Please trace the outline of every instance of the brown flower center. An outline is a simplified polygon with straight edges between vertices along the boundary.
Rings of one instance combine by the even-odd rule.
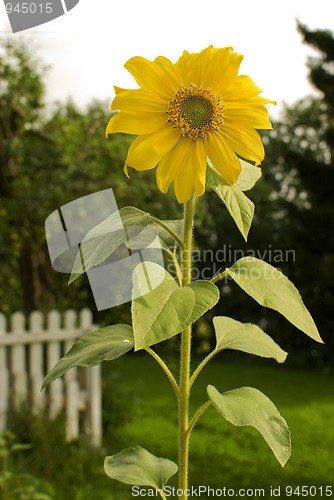
[[[183,136],[193,140],[200,138],[205,139],[212,131],[217,130],[223,121],[223,105],[220,100],[220,96],[210,89],[198,89],[196,85],[191,85],[190,88],[183,88],[170,100],[168,111],[168,121],[180,129]]]

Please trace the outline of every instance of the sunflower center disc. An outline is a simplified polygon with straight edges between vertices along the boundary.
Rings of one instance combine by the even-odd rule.
[[[211,124],[212,119],[213,115],[213,108],[212,104],[208,100],[203,97],[199,96],[190,96],[185,98],[180,105],[180,115],[191,127],[196,129],[200,128],[205,127]]]
[[[182,88],[170,101],[167,113],[168,115],[168,121],[176,127],[180,129],[182,136],[191,139],[189,140],[203,139],[207,138],[210,133],[218,129],[223,121],[223,105],[218,95],[211,89],[200,89],[195,85],[191,85],[190,88]]]

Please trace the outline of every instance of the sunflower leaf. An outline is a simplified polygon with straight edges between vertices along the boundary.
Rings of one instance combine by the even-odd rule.
[[[273,358],[280,363],[282,363],[286,360],[287,353],[280,348],[274,341],[274,340],[256,325],[248,323],[245,324],[228,317],[220,316],[222,317],[215,317],[213,320],[217,343],[216,344],[216,350],[219,351],[227,349],[233,349],[267,358]]]
[[[291,448],[290,433],[286,422],[270,399],[258,390],[251,387],[244,387],[221,394],[214,387],[209,385],[207,389],[208,395],[215,409],[229,422],[236,426],[252,426],[260,432],[283,468],[291,454]]]
[[[228,184],[220,174],[208,163],[207,174],[207,183],[215,192],[223,202],[234,220],[239,230],[246,241],[253,218],[255,208],[253,203],[243,192],[241,188],[238,184],[232,186]]]
[[[87,334],[76,341],[66,355],[60,360],[56,364],[49,372],[46,376],[43,382],[42,389],[49,383],[65,374],[71,368],[77,366],[89,367],[97,365],[104,361],[109,361],[117,358],[124,354],[133,348],[133,337],[132,328],[128,325],[119,324],[108,326]]]
[[[101,263],[109,257],[121,244],[126,243],[129,239],[129,232],[127,228],[131,228],[130,235],[132,239],[138,236],[149,223],[150,219],[150,215],[134,207],[125,207],[109,216],[103,221],[88,232],[81,244],[81,246],[75,260],[71,275],[69,280],[69,284],[76,280],[82,274],[91,268]]]
[[[298,291],[291,281],[277,269],[263,261],[252,257],[245,257],[238,260],[232,267],[225,270],[226,275],[228,275],[249,295],[257,301],[260,305],[277,311],[295,326],[317,342],[323,343],[313,319],[304,304]]]
[[[260,167],[256,167],[253,165],[243,160],[239,159],[241,166],[241,172],[238,179],[236,183],[242,191],[247,191],[253,188],[255,184],[260,178],[262,176],[262,172]]]
[[[111,478],[117,480],[126,484],[144,486],[150,486],[158,490],[162,491],[170,478],[177,472],[178,466],[173,462],[164,458],[159,458],[153,455],[143,448],[138,446],[126,449],[112,456],[106,457],[104,465],[104,469],[107,475]]]
[[[205,280],[198,280],[186,286],[181,288],[170,274],[160,266],[152,262],[143,262],[136,267],[133,274],[133,284],[132,317],[135,345],[135,350],[143,349],[174,336],[193,323],[216,304],[219,298],[219,289],[210,282]]]

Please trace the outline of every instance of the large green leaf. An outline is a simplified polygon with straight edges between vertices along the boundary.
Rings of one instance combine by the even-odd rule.
[[[265,262],[253,257],[245,257],[238,260],[232,267],[225,270],[225,273],[232,277],[235,282],[247,293],[256,300],[259,304],[277,311],[287,318],[293,325],[318,342],[323,343],[316,326],[310,314],[306,308],[302,300],[298,291],[291,281],[278,270]]]
[[[255,183],[259,180],[262,175],[261,167],[257,167],[243,160],[239,159],[241,166],[241,172],[238,179],[236,183],[242,191],[247,191],[254,187]]]
[[[278,346],[271,337],[266,334],[262,329],[255,325],[249,323],[245,324],[228,317],[222,317],[215,317],[213,320],[217,342],[216,346],[216,350],[233,349],[256,355],[263,357],[276,359],[279,363],[283,363],[286,359],[287,353]]]
[[[105,327],[90,333],[82,337],[77,341],[73,345],[66,355],[54,366],[46,376],[43,382],[42,388],[44,388],[47,384],[60,377],[70,369],[75,366],[80,366],[89,367],[99,364],[103,361],[107,361],[115,359],[132,349],[134,344],[133,337],[132,328],[127,325],[118,324]]]
[[[286,422],[280,414],[275,406],[269,398],[255,388],[248,387],[244,387],[221,394],[214,387],[209,385],[207,389],[208,395],[213,405],[220,414],[229,422],[236,426],[252,426],[260,432],[272,450],[272,451],[283,468],[291,454],[291,449],[290,434]]]
[[[132,316],[135,345],[135,350],[145,348],[172,337],[180,332],[193,323],[217,303],[219,296],[219,289],[209,281],[199,280],[181,288],[169,273],[159,265],[151,262],[146,262],[137,266],[133,274],[133,284]]]
[[[142,232],[144,227],[150,222],[150,215],[134,207],[124,207],[111,215],[91,230],[87,234],[81,244],[80,249],[76,257],[71,276],[70,275],[69,284],[76,280],[80,275],[95,266],[101,263],[109,257],[120,245],[137,236]],[[132,228],[129,235],[129,227]]]
[[[113,479],[132,485],[149,486],[162,491],[170,478],[177,472],[178,468],[174,462],[164,458],[159,458],[153,455],[146,450],[140,447],[135,447],[126,449],[119,453],[112,456],[106,457],[104,467],[106,474]]]
[[[230,214],[234,220],[239,230],[246,241],[253,218],[254,212],[254,204],[243,192],[238,184],[229,185],[219,173],[208,163],[207,174],[207,183],[216,193],[226,206]],[[246,182],[245,180],[245,184],[250,185]]]

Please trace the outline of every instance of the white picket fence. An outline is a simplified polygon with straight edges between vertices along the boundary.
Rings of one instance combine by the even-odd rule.
[[[15,313],[11,316],[8,329],[5,315],[0,314],[0,432],[6,429],[8,413],[11,408],[19,408],[23,402],[28,403],[32,411],[37,413],[43,410],[47,411],[51,419],[64,410],[66,421],[66,437],[69,441],[75,439],[82,433],[86,434],[90,439],[92,444],[98,447],[101,443],[102,432],[101,387],[100,366],[89,368],[72,368],[63,377],[52,382],[41,392],[41,385],[46,374],[71,347],[76,339],[97,328],[92,322],[91,310],[85,309],[78,314],[70,309],[62,315],[57,311],[52,311],[47,314],[46,318],[38,311],[31,313],[28,319],[20,312]]]

